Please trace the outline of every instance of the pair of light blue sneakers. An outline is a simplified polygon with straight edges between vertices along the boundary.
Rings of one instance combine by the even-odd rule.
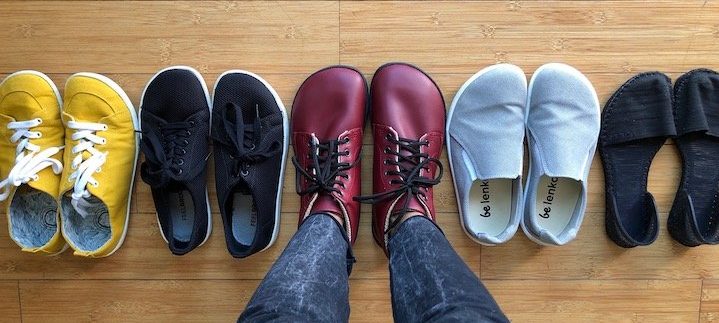
[[[447,145],[462,226],[469,237],[482,245],[495,245],[508,241],[516,232],[520,224],[526,234],[532,241],[545,245],[564,245],[575,238],[583,219],[587,200],[587,178],[596,148],[600,125],[600,109],[596,92],[591,83],[582,73],[570,66],[558,63],[551,63],[542,66],[535,71],[528,85],[524,72],[516,65],[502,64],[490,66],[473,75],[458,91],[452,103],[447,120]],[[527,179],[523,190],[522,181],[525,132],[530,158]]]

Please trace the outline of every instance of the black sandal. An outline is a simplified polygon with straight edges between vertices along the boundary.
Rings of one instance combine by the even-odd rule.
[[[664,74],[657,72],[649,72],[640,74],[630,79],[617,90],[609,100],[603,110],[601,129],[599,140],[599,152],[604,166],[606,207],[605,228],[608,235],[617,245],[627,248],[648,245],[656,240],[659,226],[658,214],[653,195],[647,191],[647,177],[652,160],[667,138],[676,134],[672,112],[672,93],[671,80]]]
[[[719,244],[719,212],[718,208],[719,180],[719,73],[705,69],[698,69],[686,73],[677,80],[674,92],[675,97],[674,112],[677,131],[676,144],[682,158],[682,177],[668,220],[669,233],[677,241],[686,246],[697,246],[703,244]]]

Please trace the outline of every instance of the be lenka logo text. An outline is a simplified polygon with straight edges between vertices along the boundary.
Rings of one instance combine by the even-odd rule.
[[[549,218],[552,210],[551,206],[553,203],[557,188],[558,178],[556,177],[551,177],[550,182],[547,186],[547,192],[543,200],[542,199],[542,204],[547,205],[542,209],[543,213],[539,213],[539,216],[545,219]]]
[[[480,187],[482,188],[482,192],[481,201],[480,203],[485,204],[481,209],[485,212],[480,213],[480,216],[485,217],[490,217],[491,215],[491,205],[489,205],[490,201],[490,189],[488,181],[481,181]]]

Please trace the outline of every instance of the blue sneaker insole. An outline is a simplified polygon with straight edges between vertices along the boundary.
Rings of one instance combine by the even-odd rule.
[[[232,220],[232,233],[235,240],[241,244],[246,245],[252,245],[257,227],[257,213],[253,203],[252,196],[239,193],[235,193],[233,197]]]

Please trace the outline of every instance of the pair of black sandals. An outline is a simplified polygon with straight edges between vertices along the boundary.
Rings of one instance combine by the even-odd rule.
[[[608,235],[617,245],[627,248],[648,245],[656,240],[659,230],[658,210],[653,196],[647,190],[647,178],[652,160],[667,138],[673,138],[682,159],[682,178],[667,220],[668,230],[673,239],[686,246],[694,247],[704,244],[719,244],[719,73],[705,69],[697,69],[683,75],[677,80],[673,90],[670,78],[659,72],[642,73],[630,79],[615,92],[604,107],[599,142],[599,151],[603,162],[605,175],[606,207],[605,227]]]

